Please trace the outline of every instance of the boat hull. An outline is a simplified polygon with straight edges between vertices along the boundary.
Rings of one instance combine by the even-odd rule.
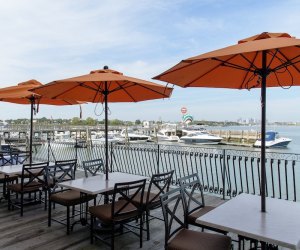
[[[281,138],[281,140],[270,141],[266,141],[266,145],[265,143],[266,148],[286,148],[288,145],[292,140],[287,138]],[[254,147],[261,147],[261,141],[259,140],[257,140],[254,145]]]

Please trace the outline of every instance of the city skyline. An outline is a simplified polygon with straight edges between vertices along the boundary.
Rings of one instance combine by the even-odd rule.
[[[0,14],[2,38],[0,42],[0,87],[7,87],[31,79],[35,79],[44,83],[59,79],[86,74],[95,69],[99,69],[106,65],[127,75],[148,80],[172,66],[183,59],[234,44],[240,39],[266,31],[273,32],[286,32],[299,38],[300,32],[297,27],[300,23],[299,11],[300,3],[294,0],[282,1],[257,1],[189,0],[144,1],[130,0],[122,2],[112,1],[74,1],[68,0],[60,2],[29,0],[25,3],[16,0],[8,1],[1,0]],[[170,99],[133,103],[109,104],[110,112],[109,119],[132,120],[154,120],[177,121],[181,119],[181,108],[186,107],[195,120],[211,120],[215,121],[226,120],[236,121],[240,117],[252,117],[260,120],[260,90],[242,90],[195,88],[181,88],[176,86]],[[296,108],[300,102],[300,87],[293,87],[286,90],[279,88],[267,88],[267,120],[272,121],[286,121],[297,122],[300,118],[300,110]],[[35,117],[71,118],[80,115],[80,107],[60,107],[41,105],[38,113]],[[28,105],[11,104],[0,102],[0,119],[27,118],[30,114],[30,109]],[[91,117],[97,119],[103,119],[102,104],[86,104],[81,106],[83,118]],[[275,18],[274,13],[281,13],[285,18]],[[162,84],[166,83],[153,81]]]

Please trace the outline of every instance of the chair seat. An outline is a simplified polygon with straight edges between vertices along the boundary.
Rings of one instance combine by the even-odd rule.
[[[30,192],[38,191],[44,186],[41,183],[34,181],[27,185],[23,185],[23,193]],[[16,184],[12,184],[7,186],[9,187],[6,187],[12,191],[20,193],[22,192],[22,184],[20,183]]]
[[[192,224],[199,225],[196,223],[196,219],[201,216],[202,216],[212,210],[216,208],[212,206],[205,206],[201,208],[188,215],[187,218],[188,224]]]
[[[101,221],[104,223],[109,224],[113,223],[112,218],[112,203],[108,204],[106,204],[97,206],[93,206],[89,208],[89,212],[95,217],[96,217]],[[126,214],[122,216],[115,217],[115,222],[126,220],[127,218],[131,218],[138,215],[139,214],[137,209],[134,205],[130,204],[127,204],[127,205],[122,212],[131,212],[130,214]],[[123,207],[126,203],[126,201],[121,199],[120,201],[115,202],[115,211],[117,211]]]
[[[95,198],[97,196],[95,195],[91,195],[81,196],[80,192],[75,190],[63,190],[65,191],[58,192],[50,195],[50,198],[49,196],[50,201],[57,203],[64,206],[72,206],[77,205],[83,202],[89,201]]]
[[[229,250],[231,247],[231,238],[227,236],[209,233],[195,231],[186,229],[182,229],[169,241],[167,249],[170,250]]]
[[[0,183],[9,182],[14,181],[18,179],[18,176],[14,175],[5,176],[4,174],[0,174]]]

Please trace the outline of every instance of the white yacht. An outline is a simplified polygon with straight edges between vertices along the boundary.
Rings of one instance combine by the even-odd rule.
[[[111,143],[116,143],[124,141],[124,138],[120,137],[115,134],[108,133],[108,142]],[[93,144],[101,144],[105,143],[105,134],[101,134],[103,135],[98,135],[94,137],[92,137],[92,140],[91,138]]]
[[[188,144],[216,144],[220,143],[223,138],[221,137],[215,136],[211,134],[206,131],[194,131],[196,132],[191,132],[186,135],[182,136],[180,139],[180,141],[185,143]]]
[[[135,143],[133,142],[138,143],[145,142],[149,140],[150,140],[150,136],[149,136],[142,134],[135,133],[132,129],[123,129],[120,134],[121,138],[125,139],[126,142]]]
[[[278,132],[271,131],[267,131],[269,132],[266,132],[265,143],[266,148],[270,148],[279,147],[284,148],[282,147],[287,147],[288,145],[292,140],[293,139],[282,137],[280,137]],[[261,141],[260,139],[256,141],[253,146],[256,147],[261,147]]]
[[[154,136],[152,137],[156,138],[157,141],[173,142],[177,142],[179,141],[179,137],[177,134],[178,130],[177,129],[177,125],[175,124],[171,124],[167,123],[162,125],[160,130],[152,135]]]

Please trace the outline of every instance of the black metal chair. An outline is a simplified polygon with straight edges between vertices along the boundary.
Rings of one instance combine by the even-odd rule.
[[[1,156],[0,160],[1,158],[1,165],[3,166],[8,165],[12,165],[17,164],[17,156],[19,153],[19,151],[15,149],[9,148],[9,149],[2,151],[0,155]]]
[[[164,219],[165,227],[165,249],[172,250],[229,250],[231,247],[231,238],[227,236],[223,235],[189,230],[186,220],[186,209],[182,189],[180,188],[176,188],[164,194],[160,197]]]
[[[188,176],[178,179],[179,183],[182,188],[184,201],[186,203],[186,207],[187,211],[186,216],[187,223],[192,225],[202,227],[202,229],[206,228],[207,229],[224,234],[227,234],[227,232],[196,223],[196,219],[201,216],[214,209],[216,208],[212,206],[206,206],[202,187],[199,177],[197,173],[195,173]]]
[[[17,154],[16,155],[16,164],[23,164],[28,162],[29,160],[30,155],[30,151],[22,151]]]
[[[146,219],[145,217],[147,236],[147,240],[151,239],[150,238],[150,233],[149,224],[150,220],[155,219],[163,220],[162,218],[155,216],[150,215],[150,211],[158,208],[161,207],[161,203],[159,197],[163,194],[169,191],[169,189],[174,170],[165,173],[153,174],[149,183],[149,185],[147,191],[145,190],[144,195],[143,193],[142,207],[145,214]],[[135,200],[138,202],[140,197],[136,196]]]
[[[94,176],[98,174],[96,173],[103,173],[104,171],[104,167],[103,160],[101,159],[94,159],[96,160],[84,161],[82,162],[85,173],[85,177]]]
[[[48,225],[50,228],[52,220],[64,225],[66,225],[67,229],[67,234],[69,234],[71,229],[70,220],[71,219],[70,210],[71,206],[73,208],[72,213],[72,218],[76,217],[75,210],[75,206],[86,202],[86,207],[88,206],[88,202],[96,197],[93,195],[88,195],[82,196],[80,192],[75,190],[66,189],[57,185],[60,183],[66,181],[75,179],[75,175],[77,160],[75,159],[73,160],[61,161],[57,161],[54,166],[49,166],[47,171],[48,189]],[[52,204],[58,204],[67,207],[67,214],[66,218],[61,220],[52,218]],[[66,219],[66,223],[64,222]]]
[[[8,208],[15,207],[20,208],[20,215],[23,216],[23,210],[25,205],[28,204],[37,203],[35,202],[41,203],[42,199],[42,192],[44,192],[46,198],[47,194],[47,188],[48,184],[47,182],[46,173],[48,165],[48,161],[43,163],[24,164],[22,170],[21,179],[21,183],[13,184],[7,186]],[[13,192],[20,195],[20,199],[16,198],[17,199],[11,199],[11,193]],[[25,194],[28,194],[29,198],[24,198]],[[34,194],[34,198],[31,198],[32,194]],[[37,192],[39,195],[37,199],[37,195],[36,197]]]
[[[129,230],[126,232],[132,232],[139,236],[140,240],[140,247],[142,247],[142,238],[143,232],[142,213],[143,215],[142,204],[143,196],[145,185],[146,180],[139,180],[137,181],[128,182],[120,183],[115,183],[114,189],[112,203],[95,206],[88,208],[91,215],[91,243],[93,243],[95,237],[96,238],[107,244],[111,246],[111,249],[114,249],[114,243],[115,229],[116,225],[121,225],[122,231],[124,234],[124,226]],[[110,242],[107,241],[107,239],[100,236],[95,229],[95,222],[97,218],[102,224],[110,227],[111,233],[110,238]],[[136,220],[136,217],[140,219],[139,233],[137,233],[132,230],[135,226],[130,227],[129,222]],[[138,203],[133,200],[137,197],[139,197],[139,201]]]
[[[96,176],[97,174],[104,173],[104,166],[103,161],[100,157],[99,159],[96,159],[82,162],[85,173],[86,178],[88,178],[90,176]],[[108,203],[110,199],[109,196],[110,198],[113,194],[113,190],[105,192],[104,191],[101,195],[105,196],[104,197],[104,203]],[[100,203],[101,199],[101,197],[99,200]],[[96,201],[95,202],[96,204]]]

